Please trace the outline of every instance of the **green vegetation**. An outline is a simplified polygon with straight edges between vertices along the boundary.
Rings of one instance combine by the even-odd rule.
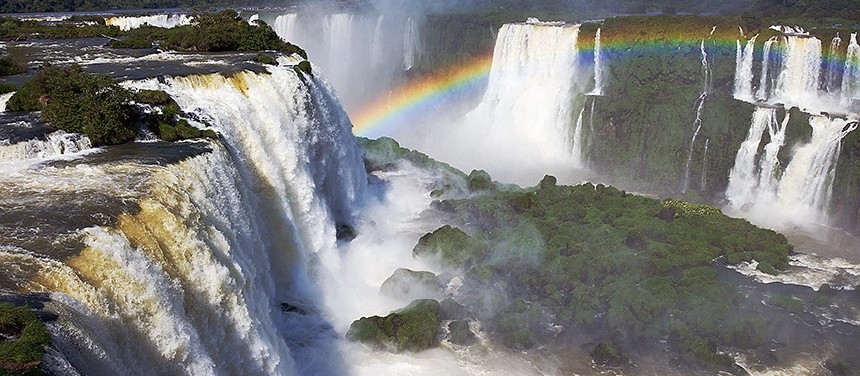
[[[416,300],[406,307],[383,317],[376,316],[363,318],[353,322],[347,334],[347,338],[352,341],[359,341],[365,344],[398,352],[405,351],[417,352],[434,347],[437,343],[436,337],[440,321],[439,317],[440,303],[434,300]]]
[[[212,131],[202,131],[189,125],[187,121],[179,118],[180,108],[166,93],[158,91],[141,91],[135,94],[123,88],[111,76],[85,73],[80,66],[60,67],[47,65],[41,68],[31,80],[23,85],[10,99],[7,104],[7,111],[42,111],[42,118],[56,128],[69,132],[85,134],[95,145],[114,145],[131,141],[137,136],[139,124],[144,124],[164,140],[169,142],[200,137],[218,138]],[[132,104],[133,100],[138,103],[153,106],[158,110],[147,114],[139,107]]]
[[[20,74],[27,72],[27,66],[7,56],[2,56],[4,57],[0,57],[0,76],[6,76]]]
[[[0,375],[44,375],[45,373],[38,369],[45,350],[51,343],[51,339],[44,325],[30,309],[6,303],[0,303]]]
[[[24,40],[32,38],[39,39],[67,39],[99,37],[103,36],[118,37],[123,34],[118,27],[104,25],[103,23],[94,25],[79,26],[72,22],[67,22],[51,25],[42,23],[35,21],[24,21],[12,18],[0,18],[0,40]]]
[[[165,50],[208,52],[223,52],[236,51],[240,52],[257,51],[276,51],[288,54],[298,54],[307,60],[307,53],[297,46],[282,40],[271,27],[262,21],[258,21],[256,25],[251,25],[240,17],[235,11],[227,10],[216,13],[210,13],[193,15],[196,23],[169,29],[147,26],[132,30],[127,32],[128,38],[122,41],[116,42],[115,47],[142,46],[147,49],[152,45],[156,45]]]
[[[0,94],[5,94],[10,93],[17,90],[17,86],[13,84],[5,83],[0,83]]]
[[[414,293],[422,293],[437,294],[443,287],[434,273],[425,271],[416,271],[402,268],[397,270],[387,279],[383,283],[380,289],[380,294],[401,298],[410,296]]]
[[[419,257],[439,257],[444,264],[465,271],[465,282],[473,293],[469,307],[499,341],[510,347],[528,349],[552,338],[545,330],[550,322],[605,337],[603,346],[595,349],[595,357],[606,363],[624,363],[621,353],[636,347],[637,343],[668,338],[671,346],[689,361],[711,369],[730,369],[731,358],[717,350],[721,347],[753,348],[765,341],[763,320],[737,315],[742,299],[731,285],[717,279],[716,264],[757,260],[778,270],[787,268],[791,247],[781,234],[755,227],[746,221],[725,216],[716,208],[674,200],[661,201],[634,195],[604,185],[559,186],[548,176],[534,190],[489,190],[471,198],[436,202],[435,207],[461,226],[468,224],[469,233],[448,225],[422,237],[413,254]]]
[[[802,301],[794,297],[785,295],[778,295],[772,296],[769,300],[769,304],[785,309],[792,313],[797,314],[803,313],[805,309]]]
[[[452,343],[460,345],[470,345],[477,342],[477,338],[470,328],[469,322],[465,320],[459,320],[457,321],[453,321],[448,325],[449,335],[448,339]]]
[[[95,145],[107,145],[123,143],[133,140],[137,133],[133,120],[135,109],[129,104],[131,93],[118,85],[114,79],[106,75],[101,75],[84,73],[80,66],[65,67],[46,66],[39,70],[32,80],[23,85],[9,101],[6,108],[10,111],[34,111],[41,110],[43,119],[59,129],[69,132],[86,134]]]
[[[267,65],[271,65],[278,66],[279,64],[277,60],[273,57],[270,55],[261,53],[256,56],[255,61],[262,64]]]

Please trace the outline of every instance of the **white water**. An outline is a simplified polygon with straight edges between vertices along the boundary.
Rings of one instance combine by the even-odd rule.
[[[13,166],[21,166],[20,162],[29,161],[35,161],[79,154],[80,153],[92,149],[91,141],[87,137],[77,134],[72,134],[61,131],[56,131],[44,137],[12,144],[4,144],[0,140],[0,165]]]
[[[835,65],[832,63],[828,64],[827,75],[825,83],[825,90],[828,92],[835,92],[841,88],[841,84],[838,80],[839,76],[839,72]],[[838,56],[842,41],[840,37],[837,32],[837,35],[832,39],[829,52],[829,57],[830,55],[832,59]]]
[[[776,82],[769,77],[769,70],[771,63],[771,50],[774,44],[778,42],[778,37],[772,37],[767,41],[765,42],[763,46],[761,75],[759,86],[757,92],[756,98],[760,100],[766,99],[771,95],[771,91]]]
[[[602,58],[601,53],[601,30],[599,27],[596,32],[594,46],[594,89],[592,93],[594,95],[603,95],[604,91],[604,70]]]
[[[579,31],[578,25],[563,25],[539,23],[524,24],[507,24],[502,27],[497,38],[488,87],[479,105],[467,116],[462,124],[442,125],[430,130],[431,135],[415,141],[419,148],[466,171],[475,168],[487,169],[493,177],[503,181],[534,185],[545,173],[567,178],[575,170],[583,167],[581,156],[575,145],[581,145],[581,133],[573,129],[572,119],[577,109],[572,108],[573,95],[592,85],[590,70],[584,77],[588,82],[580,83],[576,45]]]
[[[6,111],[6,107],[9,100],[16,93],[14,92],[4,94],[0,95],[0,112],[4,112]]]
[[[161,15],[144,16],[134,17],[116,17],[106,18],[105,21],[107,25],[119,27],[121,30],[126,31],[139,28],[145,25],[166,28],[188,25],[192,23],[193,18],[187,15],[173,14],[169,15],[163,14]]]
[[[786,43],[783,69],[779,76],[775,96],[783,103],[790,105],[801,105],[817,99],[821,67],[822,44],[819,39],[792,35],[785,36]]]
[[[760,176],[757,170],[757,155],[762,137],[766,129],[771,128],[777,122],[775,109],[758,107],[753,114],[750,129],[746,139],[741,145],[736,156],[734,166],[730,172],[726,196],[733,208],[739,209],[748,203],[760,180]]]
[[[735,98],[751,101],[753,100],[753,90],[752,86],[753,78],[753,64],[756,36],[753,36],[746,44],[743,48],[739,39],[737,43],[736,70],[734,88],[734,94]]]
[[[847,50],[846,59],[841,87],[845,100],[857,98],[860,93],[857,89],[860,89],[860,45],[858,45],[856,33],[852,33],[851,36],[850,43]]]
[[[815,116],[809,118],[813,136],[809,142],[796,147],[791,158],[783,173],[779,174],[779,163],[777,156],[784,142],[788,118],[779,123],[774,110],[759,108],[755,112],[748,137],[741,146],[731,173],[726,195],[731,210],[742,213],[759,223],[774,227],[782,227],[788,225],[809,225],[827,222],[826,214],[831,196],[836,163],[839,153],[842,139],[858,126],[844,119]],[[765,147],[765,153],[759,158],[755,157],[765,128],[769,132],[771,140]]]

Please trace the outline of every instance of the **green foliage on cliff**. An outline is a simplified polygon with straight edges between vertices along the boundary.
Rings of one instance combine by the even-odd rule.
[[[417,352],[434,347],[437,342],[436,337],[440,321],[439,317],[440,303],[434,300],[416,300],[407,307],[392,313],[384,317],[376,316],[362,318],[353,322],[346,336],[350,341],[358,341],[376,347],[398,352],[405,351]]]
[[[47,39],[67,39],[100,37],[104,35],[114,37],[123,35],[119,28],[102,24],[83,26],[76,25],[74,22],[66,22],[50,25],[33,21],[24,21],[12,18],[4,17],[0,19],[0,40],[24,40],[32,38]]]
[[[126,41],[131,40],[137,45],[143,46],[147,43],[156,44],[161,48],[167,50],[207,52],[250,51],[276,51],[288,54],[298,54],[307,60],[307,53],[297,46],[283,41],[268,24],[259,20],[255,25],[251,25],[232,10],[226,10],[216,13],[194,14],[194,24],[167,29],[149,26],[143,27],[129,31]],[[124,40],[119,46],[127,44]]]
[[[44,325],[30,309],[6,303],[0,303],[0,375],[44,375],[38,368],[45,350],[51,343],[51,339]]]
[[[531,191],[491,191],[468,199],[440,201],[434,205],[456,223],[469,227],[469,234],[448,225],[422,238],[415,250],[433,250],[414,253],[441,255],[443,262],[465,270],[466,283],[483,295],[473,299],[472,312],[478,312],[486,326],[507,346],[525,349],[540,344],[549,335],[545,332],[548,322],[601,335],[619,346],[621,351],[633,349],[636,343],[669,338],[671,346],[691,361],[709,368],[726,369],[732,363],[716,351],[718,346],[753,347],[766,340],[760,330],[750,330],[758,324],[751,318],[735,316],[742,298],[732,286],[718,279],[715,264],[756,260],[779,269],[787,268],[791,247],[782,235],[753,226],[744,220],[727,217],[716,208],[674,200],[661,201],[634,195],[604,185],[556,186],[547,178],[546,183]]]

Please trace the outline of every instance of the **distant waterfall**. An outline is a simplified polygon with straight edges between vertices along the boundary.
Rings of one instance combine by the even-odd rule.
[[[825,90],[828,92],[836,92],[841,88],[841,84],[838,79],[840,67],[830,61],[827,65],[827,72],[825,84]],[[832,39],[829,52],[830,59],[835,60],[839,53],[842,41],[837,32],[837,35]]]
[[[737,43],[736,69],[734,87],[734,94],[735,98],[749,100],[750,102],[753,98],[753,90],[752,86],[753,76],[753,64],[756,36],[753,36],[746,44],[743,48],[739,39]]]
[[[847,51],[845,66],[843,73],[843,78],[841,86],[844,98],[847,100],[857,98],[860,93],[857,88],[860,88],[860,46],[857,42],[857,33],[852,33],[849,45]]]
[[[760,81],[756,96],[756,99],[762,100],[766,99],[771,95],[773,87],[775,86],[775,81],[769,75],[772,62],[771,55],[771,51],[774,44],[778,42],[778,37],[772,37],[764,43],[763,47],[761,72]]]
[[[702,112],[704,108],[705,102],[710,92],[712,83],[710,63],[708,55],[705,46],[705,39],[703,39],[700,45],[700,49],[702,58],[703,90],[697,102],[696,116],[693,124],[695,129],[692,138],[690,142],[690,146],[684,170],[684,174],[681,188],[681,192],[684,193],[689,189],[689,184],[691,177],[691,170],[690,172],[695,144],[702,127]]]
[[[798,104],[815,96],[818,91],[821,67],[822,42],[816,38],[794,35],[785,36],[786,41],[784,65],[783,70],[779,76],[777,85],[776,96],[787,104]]]
[[[579,157],[578,164],[583,165],[582,155],[584,154],[583,145],[583,119],[585,112],[585,107],[579,113],[573,133],[570,138],[572,139],[571,153],[572,153],[574,157]]]
[[[579,25],[548,24],[536,22],[525,24],[507,24],[502,27],[497,38],[488,87],[479,106],[467,115],[463,125],[449,130],[438,130],[438,137],[451,138],[450,142],[427,146],[428,151],[438,150],[440,157],[462,168],[487,168],[492,175],[503,180],[532,183],[547,173],[563,174],[569,170],[583,167],[581,157],[581,121],[579,130],[573,129],[576,115],[572,103],[579,66],[576,45],[579,32]],[[453,152],[445,145],[459,148],[462,152]],[[590,87],[590,69],[587,74]]]
[[[417,16],[395,15],[390,14],[382,15],[359,13],[323,13],[307,11],[273,16],[267,16],[275,31],[282,39],[300,46],[306,50],[310,59],[333,87],[346,108],[354,110],[383,95],[402,82],[405,72],[420,65],[424,50],[422,31],[423,19]]]
[[[787,221],[798,224],[826,221],[826,212],[830,199],[836,164],[842,139],[857,128],[856,124],[843,119],[820,116],[811,116],[810,123],[813,133],[811,140],[795,149],[792,157],[782,174],[778,173],[779,161],[778,154],[784,143],[788,116],[780,123],[777,119],[775,109],[757,108],[752,120],[749,133],[738,152],[734,166],[731,171],[726,196],[733,210],[745,212],[752,211],[754,216],[763,215],[766,221]],[[763,155],[759,158],[757,154],[764,130],[769,131],[770,141],[765,147]]]
[[[410,70],[415,66],[416,62],[422,55],[421,46],[420,32],[415,19],[410,17],[407,22],[404,32],[404,58],[403,62],[404,70]]]
[[[592,93],[594,95],[603,95],[604,89],[604,66],[601,55],[601,29],[598,28],[595,35],[594,48],[594,89]]]

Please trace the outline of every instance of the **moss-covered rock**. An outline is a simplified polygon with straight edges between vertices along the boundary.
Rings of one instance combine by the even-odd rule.
[[[384,281],[380,289],[380,293],[393,297],[402,299],[409,298],[413,299],[435,297],[440,295],[442,286],[438,278],[434,273],[425,271],[415,271],[403,268],[399,268],[389,278]]]
[[[44,352],[51,343],[50,335],[44,325],[30,309],[6,303],[0,303],[0,375],[44,375],[39,369]]]
[[[440,257],[443,262],[450,266],[458,266],[467,264],[467,261],[478,259],[486,253],[487,249],[481,241],[473,238],[458,228],[446,225],[430,233],[425,235],[420,238],[418,243],[413,250],[413,255],[420,257],[431,257],[435,256]]]
[[[440,323],[439,314],[440,304],[435,300],[416,300],[407,307],[392,313],[384,317],[377,316],[361,318],[353,323],[347,333],[347,339],[375,347],[397,352],[408,351],[417,352],[429,349],[437,345],[437,335]]]
[[[477,336],[471,331],[469,322],[464,320],[460,321],[453,321],[448,325],[449,335],[448,340],[452,343],[464,346],[468,346],[477,342]]]
[[[590,355],[595,363],[607,366],[616,367],[622,366],[628,364],[629,360],[623,355],[616,345],[609,341],[602,342],[597,345],[591,350]]]

